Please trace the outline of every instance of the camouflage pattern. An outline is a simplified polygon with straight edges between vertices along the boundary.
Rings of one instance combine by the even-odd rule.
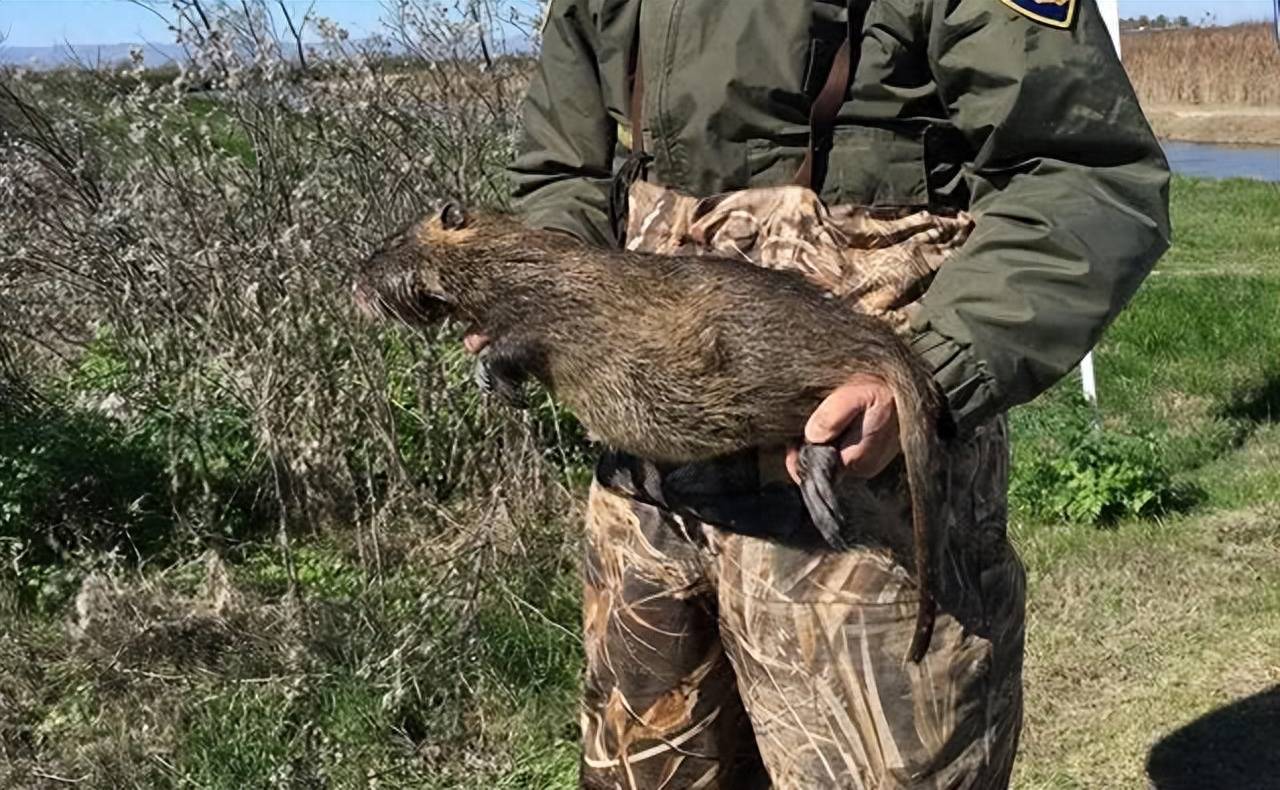
[[[1024,598],[1023,568],[1005,537],[1008,448],[1004,417],[985,421],[962,442],[950,471],[948,518],[952,537],[940,583],[940,614],[929,653],[919,666],[905,661],[919,600],[910,574],[909,511],[900,460],[873,481],[842,480],[841,510],[858,528],[855,550],[837,553],[823,548],[775,447],[712,463],[668,469],[614,453],[602,459],[590,492],[586,536],[584,626],[586,654],[581,781],[584,788],[990,788],[1007,786],[1020,728]],[[701,202],[640,182],[631,188],[629,247],[664,252],[731,250],[749,263],[800,269],[863,305],[878,304],[888,313],[908,305],[967,232],[964,219],[911,214],[887,218],[854,208],[825,208],[805,190],[750,190]]]
[[[874,208],[857,205],[828,206],[809,188],[791,185],[743,190],[699,199],[640,180],[631,187],[628,202],[628,249],[664,254],[714,255],[735,258],[767,267],[800,272],[820,287],[863,311],[879,314],[904,329],[903,310],[919,298],[944,260],[966,241],[974,223],[968,213],[940,214],[917,208]]]
[[[616,177],[634,139],[653,157],[647,174],[680,194],[638,185],[629,193],[629,245],[660,252],[731,255],[760,265],[794,267],[851,303],[884,314],[929,365],[965,441],[950,472],[951,545],[945,556],[941,615],[929,654],[920,666],[903,663],[916,605],[902,543],[907,532],[900,463],[872,481],[845,480],[840,496],[846,519],[859,527],[859,547],[839,555],[824,551],[774,448],[672,470],[612,453],[602,460],[591,495],[587,542],[583,786],[597,788],[781,787],[984,788],[1006,786],[1020,726],[1024,583],[1021,567],[1005,538],[1007,443],[1003,412],[1044,392],[1074,367],[1127,302],[1169,242],[1168,166],[1118,59],[1096,1],[1078,0],[1063,26],[1033,19],[1000,0],[878,0],[868,4],[857,35],[858,67],[836,119],[818,196],[789,188],[810,144],[807,117],[849,28],[849,5],[842,0],[790,3],[756,0],[550,0],[539,59],[525,100],[518,154],[510,168],[515,204],[527,223],[606,245],[613,239]],[[633,115],[629,64],[639,60],[644,92]]]

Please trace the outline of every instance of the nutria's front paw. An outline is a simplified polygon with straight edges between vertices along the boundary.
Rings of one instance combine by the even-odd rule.
[[[500,376],[495,376],[494,393],[499,398],[507,405],[513,408],[520,409],[528,408],[529,404],[522,383]]]
[[[477,356],[473,369],[472,375],[472,379],[476,386],[483,392],[487,394],[492,393],[495,387],[493,375],[487,360],[483,354]]]
[[[528,402],[525,396],[522,379],[506,375],[502,372],[501,367],[492,364],[488,349],[478,354],[471,378],[483,393],[495,395],[508,406],[519,409],[527,408]]]

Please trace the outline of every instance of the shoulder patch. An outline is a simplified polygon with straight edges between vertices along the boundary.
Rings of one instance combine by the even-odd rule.
[[[1003,3],[1020,14],[1047,26],[1063,29],[1070,28],[1074,20],[1078,0],[1002,0]]]

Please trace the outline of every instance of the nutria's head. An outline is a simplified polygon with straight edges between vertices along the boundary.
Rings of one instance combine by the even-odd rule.
[[[459,204],[450,202],[437,212],[429,214],[383,242],[360,267],[353,286],[355,302],[362,312],[372,317],[397,319],[408,324],[422,327],[434,325],[448,318],[465,318],[466,306],[460,302],[458,274],[467,274],[453,271],[459,264],[458,248],[466,243],[475,232],[469,225],[469,218]]]

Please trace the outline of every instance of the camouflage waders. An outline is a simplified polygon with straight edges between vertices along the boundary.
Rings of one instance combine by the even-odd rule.
[[[583,787],[688,790],[694,788],[994,788],[1007,786],[1021,723],[1024,580],[1021,564],[1006,539],[1007,439],[1003,415],[984,423],[965,441],[952,467],[948,508],[951,538],[940,581],[940,614],[929,652],[920,666],[905,662],[918,600],[910,576],[909,519],[900,460],[873,481],[843,480],[841,507],[857,531],[857,548],[840,554],[824,549],[783,469],[781,451],[763,450],[713,463],[667,469],[615,453],[603,458],[591,488],[586,529],[584,621],[586,660],[581,779]],[[900,323],[933,274],[970,231],[969,217],[823,206],[809,189],[797,186],[755,189],[698,200],[639,181],[630,188],[627,246],[658,253],[726,253],[758,265],[799,269],[832,292]]]

